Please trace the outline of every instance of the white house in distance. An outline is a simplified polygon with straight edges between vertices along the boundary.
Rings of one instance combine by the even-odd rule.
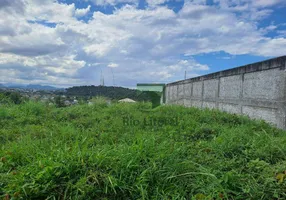
[[[117,102],[131,103],[135,103],[137,102],[129,98],[124,98],[126,99],[122,99]]]

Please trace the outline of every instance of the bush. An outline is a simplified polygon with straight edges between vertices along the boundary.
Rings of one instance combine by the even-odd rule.
[[[64,100],[61,96],[56,96],[54,101],[56,106],[56,107],[60,108],[61,107],[65,107]]]
[[[95,99],[95,106],[79,105],[64,108],[48,107],[41,103],[27,102],[23,104],[1,107],[0,114],[0,198],[11,199],[195,199],[242,199],[286,199],[286,154],[286,136],[285,131],[277,129],[262,121],[254,121],[247,118],[217,111],[186,108],[179,106],[162,106],[152,109],[150,104],[137,103],[133,104],[113,104],[107,107],[104,98]],[[144,119],[177,119],[176,124],[167,123],[162,125],[150,122],[144,123]],[[124,123],[123,117],[130,119],[129,123]]]
[[[15,92],[4,92],[0,93],[0,104],[21,104],[24,100],[24,99],[19,93]]]

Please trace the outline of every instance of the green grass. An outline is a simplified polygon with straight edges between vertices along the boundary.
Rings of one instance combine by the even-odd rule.
[[[286,136],[285,132],[272,127],[262,121],[254,121],[247,118],[211,110],[201,110],[176,106],[164,106],[151,109],[151,104],[114,104],[110,106],[103,104],[96,104],[92,106],[82,105],[64,108],[49,107],[38,103],[28,102],[24,104],[0,107],[0,199],[115,199],[203,199],[266,199],[286,199],[286,173]],[[178,119],[178,125],[147,126],[143,124],[144,117],[152,118]],[[122,117],[128,117],[141,122],[136,126],[124,125]]]

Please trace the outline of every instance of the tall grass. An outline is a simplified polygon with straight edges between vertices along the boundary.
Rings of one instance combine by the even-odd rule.
[[[109,106],[96,104],[92,106],[81,105],[64,108],[47,107],[39,103],[29,102],[19,105],[0,107],[0,197],[10,199],[164,199],[286,199],[286,154],[286,135],[284,131],[274,128],[262,121],[254,121],[247,118],[216,111],[206,110],[202,111],[194,108],[185,108],[177,106],[163,106],[151,110],[151,104],[113,104]],[[178,124],[148,125],[143,125],[144,118],[163,119],[178,119]],[[127,125],[122,122],[124,117],[140,121],[139,125]]]

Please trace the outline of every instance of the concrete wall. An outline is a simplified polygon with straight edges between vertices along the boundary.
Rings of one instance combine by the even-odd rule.
[[[168,84],[166,86],[164,96],[165,94],[166,104],[177,104],[189,107],[193,106],[195,107],[202,108],[219,109],[226,112],[247,115],[252,118],[262,119],[273,124],[280,128],[286,129],[286,73],[285,69],[286,65],[286,56],[231,69],[181,81]]]

